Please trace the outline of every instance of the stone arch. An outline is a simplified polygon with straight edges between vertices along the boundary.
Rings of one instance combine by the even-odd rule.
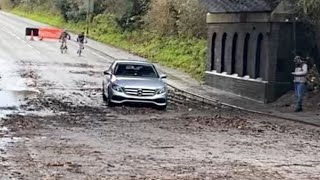
[[[214,33],[212,37],[211,48],[211,65],[210,70],[212,70],[210,71],[215,70],[215,55],[216,41],[217,33]]]
[[[236,71],[237,52],[237,48],[238,44],[237,46],[238,40],[238,33],[235,33],[233,37],[232,46],[232,51],[231,66],[231,74],[234,74]]]
[[[224,72],[225,70],[225,57],[226,45],[227,37],[227,33],[224,33],[222,37],[222,42],[221,46],[222,44],[221,51],[221,72]]]
[[[262,77],[261,76],[261,55],[262,47],[263,39],[264,37],[262,33],[261,32],[258,36],[257,41],[256,51],[255,62],[255,76],[254,78]]]
[[[250,35],[248,32],[245,37],[244,43],[243,56],[243,60],[242,75],[244,76],[248,75],[248,61],[249,49]]]

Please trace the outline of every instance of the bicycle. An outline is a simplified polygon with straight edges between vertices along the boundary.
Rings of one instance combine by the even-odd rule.
[[[62,54],[65,53],[67,53],[68,48],[66,44],[66,40],[62,40],[62,43],[60,47],[60,50]]]
[[[84,48],[84,44],[83,43],[79,43],[79,47],[77,53],[80,57],[82,53],[82,51]]]
[[[87,40],[84,40],[84,42],[79,42],[79,47],[77,53],[80,57],[82,53],[82,52],[84,49],[84,43],[87,43]]]

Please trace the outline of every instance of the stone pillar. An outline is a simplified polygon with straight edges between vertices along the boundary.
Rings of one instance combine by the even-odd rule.
[[[268,34],[267,43],[267,58],[268,60],[266,70],[267,71],[266,76],[267,77],[266,80],[269,81],[276,81],[277,60],[278,54],[278,49],[279,43],[278,45],[279,39],[279,32],[280,28],[279,24],[273,23],[272,25],[272,29],[269,35]]]
[[[239,33],[238,36],[238,42],[236,58],[236,72],[240,77],[244,76],[243,73],[243,62],[244,46],[245,38],[246,34]]]
[[[264,33],[263,35],[263,39],[261,43],[261,48],[260,65],[260,72],[259,77],[260,77],[264,80],[268,79],[267,78],[267,67],[266,69],[267,65],[267,47],[266,45],[268,40],[268,36]]]
[[[225,64],[224,64],[225,66],[224,71],[228,73],[226,74],[231,74],[232,68],[232,54],[233,40],[234,34],[229,32],[228,34],[227,32],[227,37],[225,47]]]
[[[220,33],[217,33],[216,41],[215,56],[215,67],[217,68],[215,68],[218,73],[221,73],[221,57],[222,43],[222,39],[223,33],[219,32]]]
[[[213,34],[211,30],[209,30],[208,35],[207,54],[206,67],[206,71],[211,71],[212,63],[212,40]]]
[[[270,62],[271,58],[270,60],[271,47],[272,43],[271,42],[271,33],[267,33],[265,36],[264,46],[265,50],[264,51],[265,57],[264,70],[263,68],[264,74],[263,79],[266,81],[270,81],[269,72],[270,64]]]

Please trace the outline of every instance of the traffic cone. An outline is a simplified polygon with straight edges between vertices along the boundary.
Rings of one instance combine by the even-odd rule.
[[[31,39],[29,40],[33,41],[34,39],[33,35],[34,37],[33,29],[31,32]]]

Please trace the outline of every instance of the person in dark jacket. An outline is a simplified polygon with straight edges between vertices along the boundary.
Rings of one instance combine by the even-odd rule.
[[[71,38],[70,34],[65,30],[61,33],[61,34],[59,38],[61,43],[60,49],[62,50],[63,49],[67,49],[67,39],[70,40]]]
[[[87,40],[85,38],[84,32],[82,32],[78,35],[77,39],[78,45],[79,43],[79,48],[77,52],[78,54],[83,48],[84,50],[84,43],[87,43]]]

